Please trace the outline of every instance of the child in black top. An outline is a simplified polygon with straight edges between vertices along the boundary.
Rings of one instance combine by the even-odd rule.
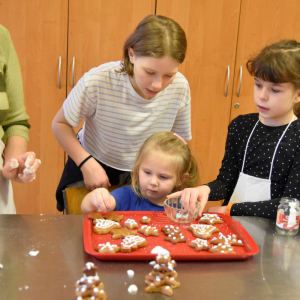
[[[300,44],[292,40],[275,43],[264,48],[260,54],[247,62],[247,69],[254,78],[254,100],[258,113],[239,116],[229,124],[225,153],[220,171],[216,180],[200,187],[185,190],[168,196],[169,197],[181,195],[183,204],[186,208],[194,206],[196,201],[202,201],[202,211],[208,201],[225,199],[223,206],[210,208],[209,212],[217,212],[229,215],[248,215],[275,218],[278,205],[281,197],[291,197],[300,199],[300,120],[296,117],[300,115],[299,103],[300,99]]]

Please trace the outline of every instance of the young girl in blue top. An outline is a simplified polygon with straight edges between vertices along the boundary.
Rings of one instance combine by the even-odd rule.
[[[247,69],[254,78],[254,100],[258,113],[242,115],[233,120],[229,125],[224,158],[217,179],[205,185],[183,191],[169,196],[172,197],[181,195],[184,207],[194,207],[196,201],[202,201],[202,211],[208,200],[212,201],[225,199],[223,206],[210,208],[209,212],[217,212],[234,216],[238,215],[257,216],[269,218],[276,218],[277,209],[281,197],[290,197],[300,199],[300,121],[297,117],[300,117],[300,44],[293,40],[285,40],[265,47],[260,54],[247,62]]]
[[[141,147],[136,158],[131,174],[131,186],[122,187],[113,191],[110,195],[108,190],[104,188],[95,189],[84,198],[81,205],[82,212],[87,213],[93,211],[101,211],[105,212],[109,210],[124,211],[164,211],[164,202],[166,195],[184,188],[195,186],[198,180],[198,171],[197,164],[186,141],[176,133],[163,131],[154,134],[149,137]]]
[[[180,64],[184,61],[187,47],[185,32],[175,21],[164,16],[150,15],[142,20],[134,31],[125,41],[123,49],[123,61],[109,62],[92,69],[83,76],[72,90],[54,119],[52,125],[54,133],[58,141],[69,156],[59,185],[56,194],[58,210],[62,211],[64,207],[62,191],[69,185],[82,180],[87,189],[93,190],[99,187],[107,188],[111,185],[121,185],[126,184],[137,153],[142,144],[151,134],[161,131],[169,131],[176,132],[187,140],[191,139],[190,100],[190,92],[189,85],[186,79],[178,70]],[[83,119],[86,119],[78,140],[73,128],[78,126]]]

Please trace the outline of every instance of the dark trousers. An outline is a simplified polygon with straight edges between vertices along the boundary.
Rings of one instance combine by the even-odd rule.
[[[63,195],[62,191],[69,185],[78,181],[83,181],[83,175],[81,171],[72,159],[69,156],[64,169],[58,186],[56,191],[57,207],[59,211],[64,211],[64,204]],[[130,172],[118,170],[110,167],[96,160],[104,169],[109,179],[111,185],[124,185],[130,183]]]

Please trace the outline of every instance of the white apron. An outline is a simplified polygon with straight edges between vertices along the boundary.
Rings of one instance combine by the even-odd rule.
[[[269,175],[269,179],[264,179],[248,175],[244,173],[243,174],[246,155],[250,139],[259,121],[258,120],[253,129],[248,139],[244,155],[243,163],[241,171],[239,175],[238,181],[229,202],[237,203],[246,202],[254,202],[266,200],[271,199],[271,177],[273,168],[273,164],[278,147],[281,141],[292,122],[294,118],[293,114],[293,118],[287,126],[279,140],[276,146],[271,163]]]
[[[3,177],[2,173],[3,167],[3,158],[1,154],[0,156],[0,214],[16,214],[15,204],[14,203],[12,186],[11,181]],[[5,146],[1,139],[0,139],[0,153],[4,153],[3,152]]]

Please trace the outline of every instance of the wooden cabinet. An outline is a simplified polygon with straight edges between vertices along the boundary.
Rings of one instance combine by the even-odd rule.
[[[282,39],[295,39],[300,41],[300,24],[298,20],[298,13],[300,9],[300,1],[270,0],[213,0],[157,0],[157,14],[165,15],[172,18],[178,22],[186,32],[188,41],[188,50],[187,57],[180,70],[187,78],[190,84],[192,101],[192,131],[193,139],[191,144],[199,162],[201,183],[206,183],[216,178],[224,153],[227,130],[230,120],[241,114],[256,112],[253,100],[253,91],[254,81],[246,69],[245,64],[251,55],[258,52],[266,45]],[[228,92],[227,96],[224,95],[229,80]],[[240,85],[241,87],[239,97],[237,96]],[[239,71],[242,66],[242,77]]]
[[[30,135],[29,150],[33,150],[42,162],[35,181],[30,184],[13,184],[17,213],[30,213],[57,214],[56,206],[55,193],[64,165],[64,152],[56,140],[52,132],[51,125],[53,119],[72,87],[73,56],[75,59],[74,83],[89,69],[107,61],[118,60],[122,59],[122,46],[126,38],[141,19],[147,15],[155,12],[155,0],[110,0],[87,0],[83,1],[69,0],[55,0],[49,1],[29,0],[25,1],[11,0],[3,0],[0,4],[0,23],[9,30],[20,61],[24,87],[25,104],[30,117],[29,121],[31,125]],[[61,87],[58,89],[59,73],[59,57],[61,57]]]
[[[245,64],[251,54],[258,51],[267,44],[285,38],[294,38],[300,41],[300,23],[297,18],[300,7],[300,0],[250,0],[120,0],[55,0],[49,1],[29,0],[25,1],[11,0],[3,0],[0,4],[0,23],[9,29],[20,61],[24,85],[25,102],[32,126],[30,134],[29,150],[34,150],[43,163],[34,182],[26,185],[14,184],[15,201],[18,213],[58,213],[56,209],[55,191],[64,166],[64,152],[52,134],[51,121],[73,86],[86,71],[105,62],[121,59],[124,40],[144,16],[153,13],[164,15],[175,19],[186,31],[188,42],[188,50],[185,62],[180,66],[180,70],[187,78],[190,84],[192,100],[192,148],[199,162],[202,183],[214,180],[221,165],[229,121],[238,115],[256,111],[253,102],[253,80],[246,71]],[[59,73],[59,57],[61,57],[61,87],[58,89]],[[240,67],[242,67],[242,82],[239,98],[237,92],[240,85]],[[238,102],[239,108],[233,107]],[[228,82],[228,91],[225,95]]]

